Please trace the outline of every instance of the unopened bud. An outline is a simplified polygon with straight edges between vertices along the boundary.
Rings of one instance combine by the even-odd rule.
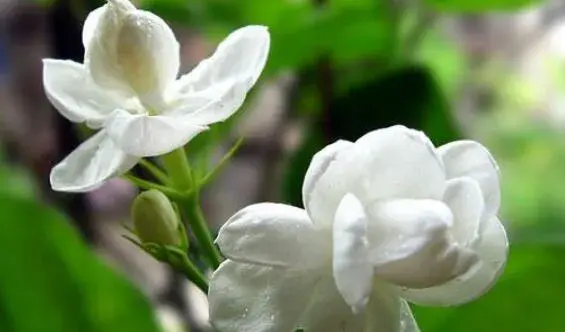
[[[132,217],[136,234],[143,243],[154,243],[160,245],[166,245],[177,246],[182,244],[182,237],[179,217],[168,198],[160,191],[154,189],[143,192],[136,197],[132,205]]]

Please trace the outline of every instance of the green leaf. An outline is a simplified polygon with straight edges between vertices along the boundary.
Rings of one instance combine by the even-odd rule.
[[[422,331],[447,332],[498,332],[502,331],[523,332],[557,332],[563,330],[563,313],[565,306],[562,295],[565,294],[565,266],[562,261],[565,256],[565,248],[561,246],[512,246],[510,252],[508,264],[503,275],[491,291],[482,297],[468,304],[459,307],[449,308],[433,308],[415,307],[415,315]]]
[[[446,99],[443,92],[438,85],[433,74],[425,66],[413,65],[391,70],[358,86],[352,88],[334,99],[332,109],[332,113],[326,116],[330,116],[329,140],[341,139],[355,140],[369,131],[398,124],[402,124],[415,129],[423,130],[437,146],[451,141],[460,138],[459,128],[455,124]]]
[[[541,2],[540,0],[426,0],[430,5],[439,10],[454,12],[473,12],[496,11],[508,11],[522,9],[526,7],[535,5]]]
[[[146,299],[124,278],[118,275],[100,261],[79,238],[78,234],[62,216],[48,208],[28,200],[2,195],[0,199],[0,209],[2,213],[0,224],[0,331],[29,332],[43,331],[50,332],[121,332],[125,331],[148,332],[158,331],[153,313]]]
[[[402,124],[415,129],[423,130],[437,146],[460,138],[459,128],[455,124],[443,92],[439,87],[430,71],[426,67],[418,66],[408,66],[390,71],[366,81],[362,84],[344,91],[333,99],[330,113],[319,115],[327,119],[319,118],[313,122],[308,131],[309,135],[302,145],[289,160],[282,190],[284,201],[299,205],[301,201],[301,187],[303,178],[313,154],[323,148],[327,144],[339,139],[354,141],[363,135],[373,130],[398,124]]]

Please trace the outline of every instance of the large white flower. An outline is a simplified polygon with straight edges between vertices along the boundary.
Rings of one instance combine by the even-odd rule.
[[[209,294],[211,321],[219,331],[276,331],[287,332],[302,327],[306,332],[359,331],[368,332],[419,331],[405,300],[424,305],[448,306],[468,302],[486,292],[499,276],[506,261],[508,244],[504,228],[497,217],[500,201],[498,168],[487,150],[481,144],[471,141],[457,141],[436,149],[424,134],[400,126],[370,132],[355,142],[339,141],[326,147],[314,156],[305,177],[303,188],[305,210],[281,204],[265,203],[251,205],[238,212],[221,228],[217,242],[227,259],[212,276]]]
[[[100,130],[76,149],[52,170],[50,178],[53,189],[61,191],[87,191],[97,188],[109,177],[123,173],[133,167],[140,157],[164,154],[184,145],[194,136],[207,129],[207,125],[225,120],[241,106],[248,91],[256,82],[266,62],[270,41],[267,29],[261,26],[248,26],[233,32],[219,46],[211,57],[203,61],[191,72],[177,79],[180,61],[179,46],[171,29],[161,18],[149,12],[136,9],[128,0],[109,0],[107,4],[91,12],[84,23],[82,40],[85,48],[84,64],[63,60],[45,59],[43,78],[46,95],[61,114],[72,122],[84,122],[91,128]]]

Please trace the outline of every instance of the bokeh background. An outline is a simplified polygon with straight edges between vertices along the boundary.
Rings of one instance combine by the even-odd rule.
[[[182,46],[183,73],[212,52],[216,44],[233,29],[250,24],[267,24],[272,36],[272,47],[266,71],[238,115],[201,135],[187,147],[195,165],[205,166],[222,156],[236,139],[243,137],[246,141],[218,178],[204,191],[203,204],[208,221],[215,230],[239,208],[254,202],[269,200],[301,205],[300,186],[311,156],[326,144],[341,138],[353,140],[371,130],[399,123],[425,131],[437,145],[456,139],[471,138],[486,144],[500,164],[503,183],[502,215],[512,243],[506,272],[492,291],[475,302],[456,308],[413,308],[423,332],[552,332],[565,331],[565,1],[559,0],[143,0],[134,2],[164,17],[173,27]],[[207,331],[207,305],[205,297],[192,286],[123,239],[122,223],[128,223],[129,205],[137,190],[119,178],[86,195],[52,193],[47,179],[51,167],[79,144],[86,133],[57,114],[43,94],[41,58],[50,57],[82,61],[81,28],[87,13],[104,2],[95,0],[0,0],[0,332],[108,332]]]

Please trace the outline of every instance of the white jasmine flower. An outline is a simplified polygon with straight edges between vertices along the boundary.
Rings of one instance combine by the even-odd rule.
[[[225,120],[241,106],[248,91],[256,82],[266,62],[270,41],[267,29],[261,26],[249,26],[235,31],[222,42],[211,57],[203,61],[191,72],[177,79],[180,61],[179,45],[170,27],[159,17],[149,12],[136,9],[128,0],[109,0],[107,4],[91,12],[85,21],[82,38],[85,49],[84,64],[63,60],[45,59],[43,78],[45,90],[49,99],[61,114],[72,122],[84,122],[91,128],[100,130],[83,143],[52,170],[50,178],[53,189],[61,191],[87,191],[97,188],[108,178],[124,173],[136,164],[140,157],[164,154],[184,145],[197,134],[207,129],[209,124]]]
[[[220,331],[291,331],[299,327],[308,332],[357,331],[368,332],[419,331],[406,300],[423,305],[446,306],[468,302],[486,292],[498,278],[506,261],[508,244],[504,228],[497,217],[500,203],[498,168],[488,151],[481,144],[471,141],[457,141],[436,149],[424,134],[400,125],[368,133],[355,142],[339,141],[326,147],[314,156],[305,177],[303,191],[305,210],[281,204],[263,203],[252,205],[238,212],[221,228],[217,242],[227,259],[212,276],[209,295],[211,322]]]

